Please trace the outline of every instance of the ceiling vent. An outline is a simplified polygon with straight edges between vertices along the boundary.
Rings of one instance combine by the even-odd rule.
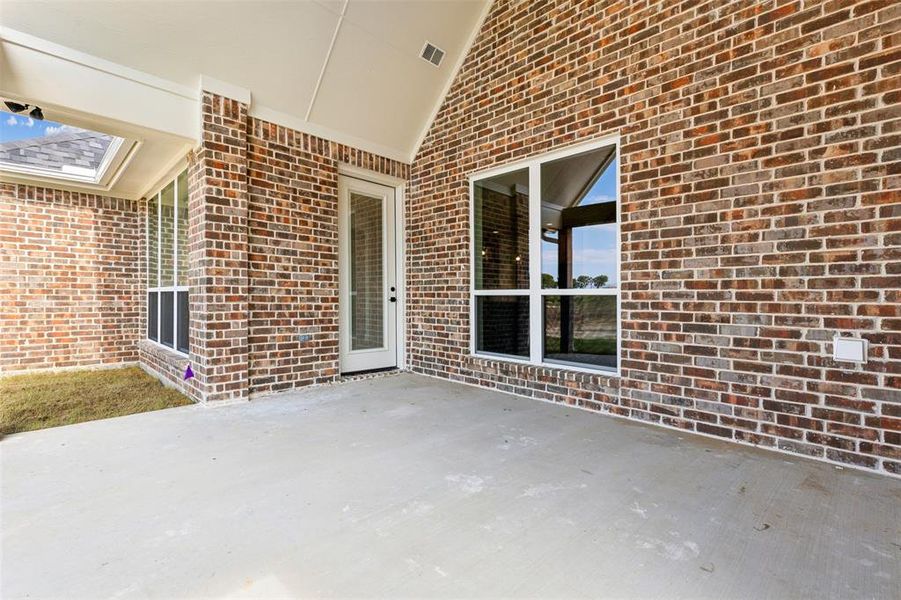
[[[427,41],[421,53],[422,58],[436,66],[439,66],[445,55],[444,51],[430,43]]]

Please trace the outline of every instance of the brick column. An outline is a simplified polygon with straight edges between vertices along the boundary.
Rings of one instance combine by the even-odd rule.
[[[202,99],[202,127],[201,144],[189,168],[190,192],[190,269],[191,359],[195,377],[191,382],[193,394],[204,401],[216,401],[246,399],[249,391],[248,380],[248,208],[247,175],[247,104],[205,92]]]

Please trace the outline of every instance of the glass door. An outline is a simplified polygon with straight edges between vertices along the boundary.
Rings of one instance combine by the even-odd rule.
[[[339,240],[340,368],[343,373],[389,368],[397,366],[396,322],[397,292],[395,254],[395,192],[393,188],[350,177],[342,176],[339,180]]]

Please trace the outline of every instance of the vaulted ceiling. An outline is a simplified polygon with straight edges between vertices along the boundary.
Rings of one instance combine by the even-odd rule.
[[[402,160],[410,161],[488,7],[490,0],[255,0],[203,1],[137,0],[4,0],[0,9],[0,35],[5,41],[36,38],[78,55],[75,61],[99,59],[99,69],[114,72],[119,67],[159,79],[158,89],[188,90],[195,95],[203,78],[250,92],[252,115]],[[4,44],[0,92],[13,90],[21,96],[33,99],[48,86],[32,65],[27,65]],[[447,53],[438,68],[419,57],[427,40]],[[64,95],[51,100],[65,107]],[[40,47],[42,54],[54,53]]]

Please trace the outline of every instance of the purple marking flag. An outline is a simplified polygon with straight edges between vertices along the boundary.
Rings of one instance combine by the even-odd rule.
[[[190,364],[189,364],[186,369],[184,376],[184,380],[187,380],[194,377],[194,374],[192,369],[191,368]]]

